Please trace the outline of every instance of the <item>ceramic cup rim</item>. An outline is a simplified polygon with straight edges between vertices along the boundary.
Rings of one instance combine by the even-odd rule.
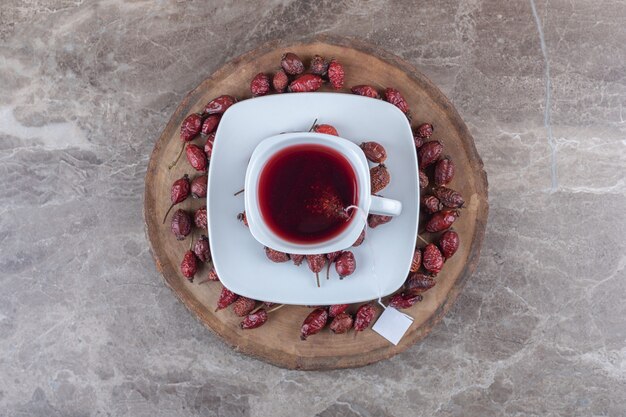
[[[254,150],[247,167],[245,181],[245,204],[246,216],[250,231],[254,238],[263,245],[282,252],[305,255],[327,253],[345,249],[351,246],[358,238],[366,223],[366,217],[371,205],[369,165],[361,149],[351,141],[336,136],[312,132],[296,132],[276,135],[263,140]],[[349,225],[339,234],[321,242],[301,244],[288,241],[275,234],[263,220],[258,200],[258,186],[261,174],[267,162],[278,152],[289,147],[307,144],[312,144],[324,146],[332,149],[344,157],[350,164],[355,175],[357,186],[357,207],[364,215],[355,214],[350,221]]]

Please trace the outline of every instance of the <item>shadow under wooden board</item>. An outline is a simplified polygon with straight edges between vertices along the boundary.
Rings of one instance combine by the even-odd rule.
[[[150,159],[145,181],[144,214],[148,240],[158,269],[173,292],[206,326],[236,350],[281,367],[293,369],[318,370],[358,367],[392,357],[426,336],[449,309],[477,265],[488,216],[487,179],[470,133],[451,103],[426,77],[404,60],[358,40],[323,36],[301,43],[271,42],[232,60],[210,76],[186,96],[174,113],[155,146]],[[302,322],[312,309],[298,306],[286,306],[270,314],[270,319],[264,326],[253,330],[240,330],[240,320],[228,309],[214,313],[217,298],[222,287],[217,281],[198,285],[208,274],[208,264],[199,270],[195,283],[191,283],[178,271],[183,254],[189,248],[189,238],[178,242],[170,232],[169,220],[163,226],[162,219],[170,203],[170,185],[185,173],[196,174],[183,157],[173,170],[166,169],[181,148],[179,132],[181,122],[189,113],[201,111],[208,101],[221,94],[230,94],[241,99],[250,97],[249,82],[259,72],[273,73],[277,70],[282,54],[288,51],[296,52],[306,63],[315,54],[336,58],[345,66],[346,80],[344,92],[349,93],[349,87],[360,84],[370,84],[382,91],[384,87],[395,87],[403,93],[411,109],[413,126],[428,121],[436,127],[433,138],[444,142],[445,154],[451,156],[456,165],[456,175],[450,187],[462,191],[466,204],[454,226],[460,237],[461,243],[459,250],[446,264],[437,278],[436,286],[424,294],[424,300],[405,311],[414,318],[414,323],[398,345],[394,346],[369,328],[355,336],[353,331],[338,336],[326,329],[304,342],[299,339],[299,330]],[[205,204],[204,200],[189,199],[181,204],[182,208],[193,210]],[[427,241],[436,237],[421,233]],[[201,139],[193,141],[202,147]],[[417,247],[425,246],[418,240]]]

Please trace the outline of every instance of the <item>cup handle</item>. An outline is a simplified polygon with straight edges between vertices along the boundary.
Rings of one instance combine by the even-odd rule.
[[[401,214],[402,208],[402,203],[396,200],[380,197],[373,195],[371,197],[371,203],[369,212],[373,214],[392,216],[397,216]]]

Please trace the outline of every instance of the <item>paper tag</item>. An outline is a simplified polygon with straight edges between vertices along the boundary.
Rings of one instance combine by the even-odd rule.
[[[413,322],[413,318],[403,313],[392,307],[386,307],[385,309],[372,328],[376,332],[396,346]]]

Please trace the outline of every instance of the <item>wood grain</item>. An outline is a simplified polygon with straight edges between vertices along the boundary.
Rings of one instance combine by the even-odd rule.
[[[304,43],[286,44],[280,41],[271,42],[232,60],[206,79],[183,99],[156,143],[150,159],[145,180],[144,213],[147,236],[157,268],[175,294],[203,324],[236,350],[276,365],[292,369],[321,370],[362,366],[394,356],[427,335],[448,310],[475,269],[478,262],[488,216],[487,179],[470,133],[451,103],[426,77],[404,60],[361,41],[352,39],[321,36]],[[170,184],[185,173],[194,174],[184,159],[171,172],[166,168],[180,149],[179,128],[182,121],[190,112],[201,111],[205,103],[219,94],[229,94],[242,98],[249,97],[249,82],[256,73],[263,71],[270,73],[277,69],[282,53],[292,50],[306,61],[315,54],[338,58],[345,66],[347,87],[359,84],[370,84],[381,88],[389,86],[400,89],[410,105],[414,126],[426,121],[432,122],[436,129],[433,137],[444,142],[445,154],[452,156],[456,166],[456,177],[450,186],[462,192],[467,206],[454,226],[461,239],[460,250],[447,263],[437,279],[437,285],[425,294],[424,300],[407,311],[416,320],[398,346],[394,346],[369,329],[359,334],[335,335],[326,330],[304,342],[299,339],[299,326],[311,309],[295,306],[287,306],[273,313],[265,326],[255,330],[241,331],[238,325],[241,320],[229,310],[214,312],[217,297],[222,286],[218,283],[196,284],[207,276],[208,267],[201,268],[195,283],[189,283],[179,272],[180,261],[190,239],[180,242],[173,239],[168,223],[162,225],[161,220],[169,205]],[[192,210],[203,205],[204,201],[190,199],[182,204],[182,208]],[[425,233],[425,239],[433,238]]]

